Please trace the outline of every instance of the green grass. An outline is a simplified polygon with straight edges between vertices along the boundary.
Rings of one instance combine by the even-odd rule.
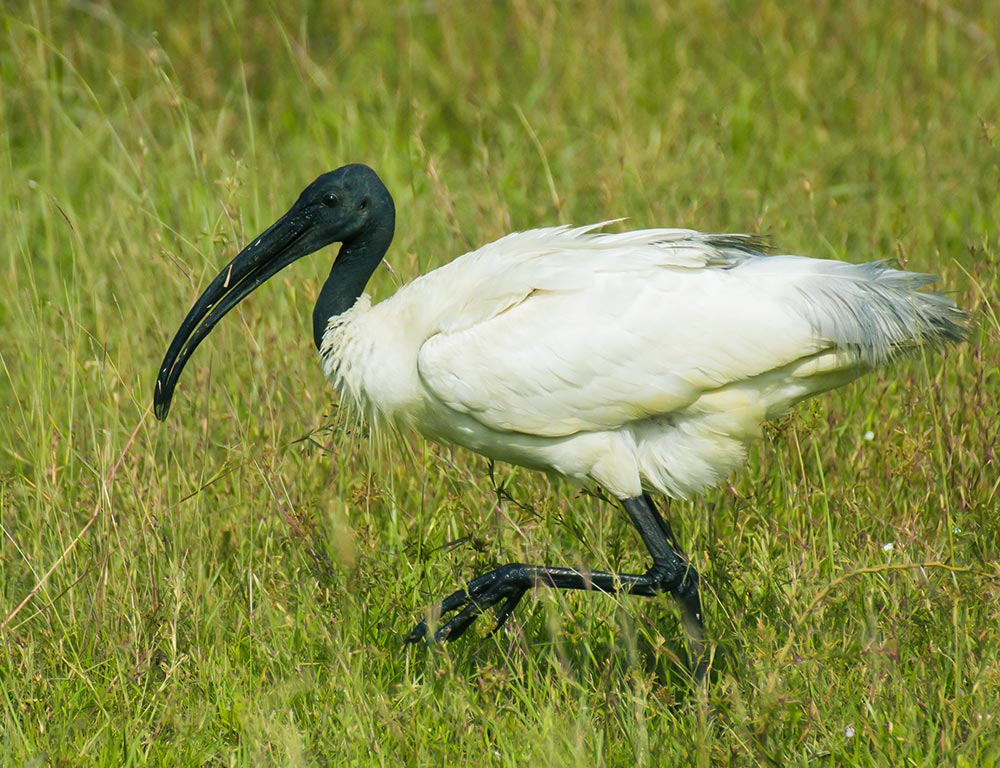
[[[998,475],[1000,185],[998,19],[983,2],[716,3],[510,2],[313,3],[308,11],[180,1],[174,3],[12,3],[0,17],[0,263],[0,761],[12,765],[971,765],[1000,764],[1000,528]],[[411,438],[375,453],[365,433],[342,421],[316,362],[308,318],[330,256],[315,256],[282,273],[223,322],[189,364],[168,422],[151,418],[152,384],[165,347],[200,287],[319,173],[350,161],[375,166],[398,200],[397,241],[371,287],[375,296],[511,229],[628,216],[632,225],[764,232],[785,251],[860,261],[889,256],[938,275],[975,320],[968,345],[901,365],[815,401],[775,427],[729,484],[669,510],[703,578],[708,628],[716,649],[710,689],[693,693],[677,660],[686,650],[670,601],[536,593],[496,638],[474,635],[445,649],[403,649],[401,639],[429,603],[480,570],[505,560],[642,569],[643,548],[619,511],[564,483]]]

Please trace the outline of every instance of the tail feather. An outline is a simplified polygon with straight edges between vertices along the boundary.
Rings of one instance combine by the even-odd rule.
[[[752,260],[746,265],[751,269],[767,273],[771,278],[785,277],[791,290],[783,292],[812,324],[819,336],[836,346],[856,354],[862,365],[875,366],[890,362],[920,347],[940,347],[965,340],[968,316],[951,299],[943,294],[919,290],[937,281],[934,275],[908,272],[894,268],[884,261],[856,264],[827,260],[806,259],[794,256],[771,256]]]
[[[892,268],[885,261],[858,265],[838,264],[841,279],[827,279],[804,284],[800,289],[803,302],[819,332],[836,344],[856,352],[864,363],[874,365],[887,363],[921,346],[940,347],[965,339],[967,317],[950,298],[941,294],[918,290],[937,281],[934,275],[907,272]]]

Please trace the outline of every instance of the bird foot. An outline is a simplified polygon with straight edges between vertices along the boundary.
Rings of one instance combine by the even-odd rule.
[[[700,579],[694,568],[689,568],[680,584],[671,591],[681,611],[681,622],[688,637],[692,664],[692,672],[696,683],[704,680],[707,672],[709,660],[708,646],[705,640],[702,610],[698,586]]]
[[[541,585],[559,589],[592,590],[610,594],[625,593],[649,597],[669,592],[677,601],[681,609],[683,624],[690,638],[690,649],[696,665],[693,671],[696,680],[702,680],[706,674],[708,659],[704,637],[698,575],[692,566],[671,550],[674,559],[657,562],[644,574],[623,574],[511,563],[479,576],[469,582],[466,590],[455,591],[433,609],[430,617],[418,623],[405,639],[408,644],[422,642],[446,642],[460,638],[481,613],[495,607],[495,624],[490,634],[502,627],[525,593],[534,586]]]
[[[432,623],[454,611],[458,613],[437,627],[433,634],[432,642],[447,642],[459,638],[480,614],[496,605],[496,623],[490,634],[496,632],[506,621],[527,590],[534,585],[533,569],[521,564],[511,563],[479,576],[469,582],[467,590],[459,590],[446,597],[432,613]],[[430,629],[427,618],[418,623],[405,639],[404,643],[411,644],[426,640]]]

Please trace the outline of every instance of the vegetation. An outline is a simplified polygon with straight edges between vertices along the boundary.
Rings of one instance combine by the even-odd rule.
[[[460,2],[253,4],[52,2],[33,0],[5,5],[0,50],[0,299],[0,762],[12,765],[972,765],[1000,764],[1000,517],[998,509],[1000,214],[1000,16],[973,0],[876,3],[685,2]],[[320,172],[353,161],[375,166],[398,200],[397,241],[371,286],[374,297],[510,229],[629,216],[629,225],[763,232],[784,251],[861,261],[890,256],[937,275],[975,319],[968,345],[903,364],[815,401],[773,428],[732,482],[668,510],[703,578],[707,624],[715,645],[711,686],[696,691],[684,672],[685,641],[670,601],[537,592],[495,638],[482,626],[448,648],[403,648],[401,640],[430,603],[482,569],[506,560],[640,570],[644,550],[620,512],[584,489],[406,436],[375,452],[365,431],[341,418],[312,350],[310,311],[331,256],[315,256],[282,273],[223,322],[189,364],[167,423],[152,419],[152,383],[169,339],[202,286]]]

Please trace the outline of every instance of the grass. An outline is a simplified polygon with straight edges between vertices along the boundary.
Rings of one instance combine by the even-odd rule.
[[[1000,763],[1000,595],[998,490],[1000,118],[997,17],[979,2],[693,3],[327,3],[253,11],[250,4],[28,2],[3,10],[0,97],[0,298],[0,762],[12,765],[984,765]],[[398,198],[397,241],[371,287],[375,296],[511,229],[628,216],[632,225],[763,232],[787,251],[859,261],[889,256],[937,275],[976,320],[968,345],[909,362],[817,400],[773,428],[730,483],[669,511],[704,579],[708,629],[717,647],[711,688],[693,693],[677,661],[685,646],[670,602],[537,592],[495,639],[479,633],[442,650],[403,649],[400,638],[434,599],[484,568],[505,560],[641,569],[642,547],[617,510],[567,484],[407,437],[382,455],[340,418],[314,358],[308,316],[330,258],[313,257],[280,274],[221,325],[189,364],[169,421],[151,418],[152,383],[166,345],[197,293],[236,250],[286,208],[314,175],[352,160],[374,165]]]

